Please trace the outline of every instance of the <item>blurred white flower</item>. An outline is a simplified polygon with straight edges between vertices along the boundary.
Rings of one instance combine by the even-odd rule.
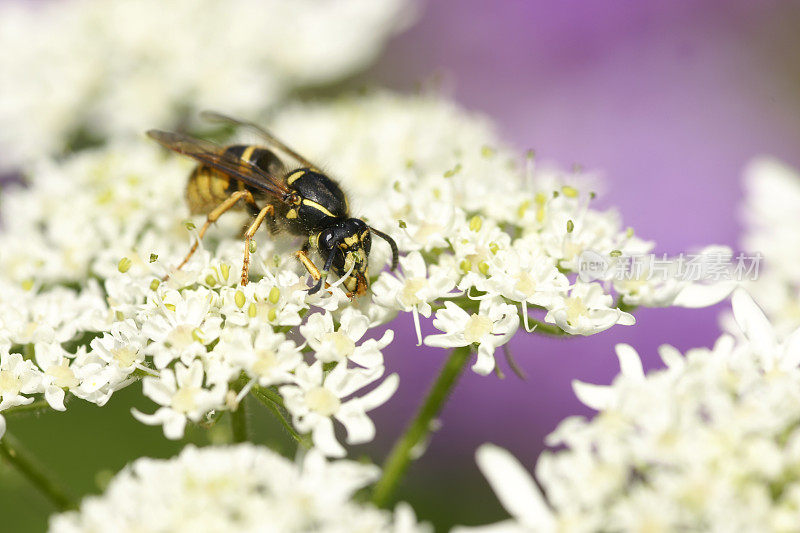
[[[584,404],[599,411],[591,421],[578,417],[566,418],[546,442],[563,450],[542,453],[535,470],[546,499],[510,454],[494,447],[482,447],[478,453],[479,465],[513,520],[485,528],[489,531],[665,531],[688,530],[733,531],[796,531],[800,517],[800,329],[781,342],[776,332],[749,295],[740,290],[734,294],[732,305],[740,340],[723,334],[712,349],[693,349],[683,355],[671,346],[662,346],[659,352],[666,368],[645,374],[638,353],[629,345],[617,345],[621,373],[609,387],[574,382],[575,393]]]
[[[72,0],[35,4],[11,1],[0,4],[0,47],[17,52],[0,55],[0,121],[5,125],[0,132],[0,167],[12,165],[105,138],[135,137],[152,126],[168,127],[192,118],[197,110],[207,108],[221,109],[241,115],[261,114],[296,87],[315,86],[335,81],[366,67],[379,53],[390,35],[407,24],[413,8],[409,0],[322,0],[313,2],[290,0],[233,0],[221,3],[210,0],[128,0],[109,2],[102,0]]]
[[[800,224],[800,172],[773,158],[759,157],[750,162],[744,172],[745,203],[743,209],[744,234],[740,243],[750,256],[760,255],[761,260],[757,271],[749,273],[746,287],[766,313],[781,336],[788,335],[800,326],[800,272],[797,267],[800,262],[800,234],[796,231]]]
[[[167,460],[143,458],[137,459],[114,477],[103,495],[86,497],[79,510],[51,516],[49,527],[50,533],[73,533],[95,531],[113,531],[123,533],[218,531],[263,532],[293,532],[312,531],[335,533],[354,531],[396,533],[431,532],[429,526],[418,523],[408,505],[399,505],[395,514],[353,500],[355,492],[373,482],[379,473],[377,467],[344,460],[328,462],[314,450],[295,463],[268,449],[248,444],[235,446],[196,448],[188,446],[176,457]]]

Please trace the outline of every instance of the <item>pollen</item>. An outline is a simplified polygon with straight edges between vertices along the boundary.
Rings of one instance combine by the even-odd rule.
[[[196,408],[196,402],[195,398],[200,391],[199,387],[185,387],[180,389],[172,396],[171,403],[172,409],[178,412],[185,413],[192,411]]]
[[[61,388],[68,388],[75,387],[79,384],[79,380],[76,377],[73,371],[66,362],[62,362],[62,364],[49,367],[46,373],[50,376],[54,378],[53,384]]]
[[[4,395],[13,396],[19,394],[22,386],[21,381],[11,371],[4,370],[0,372],[0,388],[4,393]]]
[[[407,279],[403,288],[399,295],[399,300],[403,305],[408,307],[416,305],[423,301],[416,294],[426,286],[426,279],[421,277],[413,278]]]
[[[306,403],[309,409],[323,416],[330,416],[338,412],[341,405],[340,399],[329,390],[321,386],[317,386],[308,390],[305,394]]]
[[[487,335],[492,333],[493,329],[493,321],[487,317],[474,314],[470,316],[464,329],[464,336],[466,341],[470,344],[478,342]]]
[[[352,355],[355,349],[355,342],[349,337],[343,333],[338,331],[336,332],[329,332],[323,335],[321,339],[322,342],[331,348],[337,359],[344,359]]]
[[[273,350],[263,349],[265,350],[259,350],[256,354],[257,358],[251,370],[260,376],[265,377],[270,376],[278,365],[278,358]]]
[[[571,325],[575,325],[580,317],[588,315],[588,309],[580,297],[568,297],[564,299],[566,303],[567,320]]]

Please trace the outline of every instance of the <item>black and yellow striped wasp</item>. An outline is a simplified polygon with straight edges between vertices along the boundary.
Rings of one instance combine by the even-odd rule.
[[[240,284],[246,285],[248,281],[251,240],[265,219],[272,233],[283,230],[307,238],[295,255],[317,282],[308,292],[314,294],[322,288],[330,271],[344,278],[343,284],[351,298],[363,294],[369,286],[368,263],[372,232],[391,246],[393,271],[397,266],[398,250],[395,241],[386,234],[367,225],[363,220],[350,216],[347,198],[338,184],[315,165],[258,125],[238,120],[218,113],[205,111],[201,115],[204,119],[234,127],[243,127],[256,132],[264,142],[263,146],[237,144],[224,146],[178,133],[150,129],[146,134],[169,149],[198,161],[187,182],[186,197],[192,214],[206,214],[207,218],[187,256],[177,268],[182,268],[192,256],[209,227],[228,210],[246,208],[255,218],[244,234],[245,246]],[[323,269],[319,270],[309,256],[309,252],[318,252],[324,262]],[[285,159],[293,160],[289,166]]]

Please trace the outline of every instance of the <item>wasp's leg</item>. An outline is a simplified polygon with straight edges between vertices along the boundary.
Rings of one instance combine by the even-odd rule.
[[[275,211],[273,205],[268,205],[261,209],[253,222],[245,233],[244,237],[245,241],[245,245],[241,279],[241,285],[245,286],[248,282],[248,276],[250,260],[250,245],[253,237],[264,220],[266,216],[273,216]]]
[[[185,265],[196,251],[202,238],[210,226],[220,218],[220,216],[230,209],[241,199],[250,204],[255,205],[254,199],[251,193],[246,190],[233,192],[227,199],[222,202],[207,215],[207,219],[200,231],[197,239],[184,259],[176,269],[179,270]],[[169,275],[166,275],[163,280],[168,279]]]
[[[312,277],[315,282],[321,280],[321,275],[319,270],[308,256],[307,244],[305,244],[302,249],[296,252],[295,256],[303,265]]]

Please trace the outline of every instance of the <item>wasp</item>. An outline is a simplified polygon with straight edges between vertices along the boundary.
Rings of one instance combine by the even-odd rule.
[[[235,209],[247,209],[254,218],[244,234],[244,253],[240,283],[246,286],[249,276],[251,241],[265,219],[272,234],[284,231],[305,238],[301,249],[294,254],[317,283],[308,292],[313,295],[323,287],[330,271],[339,276],[350,298],[363,294],[369,286],[368,260],[373,234],[387,242],[392,251],[392,270],[397,269],[398,249],[394,239],[360,219],[351,216],[347,197],[337,182],[268,131],[253,123],[238,120],[218,113],[206,111],[200,114],[204,119],[237,128],[242,127],[253,131],[262,139],[263,145],[236,144],[224,146],[178,133],[149,129],[147,135],[169,149],[194,159],[198,163],[191,173],[186,188],[186,198],[192,214],[206,214],[207,218],[189,252],[177,268],[182,268],[194,254],[208,228],[226,212]],[[309,256],[310,252],[317,252],[325,263],[320,271]]]

